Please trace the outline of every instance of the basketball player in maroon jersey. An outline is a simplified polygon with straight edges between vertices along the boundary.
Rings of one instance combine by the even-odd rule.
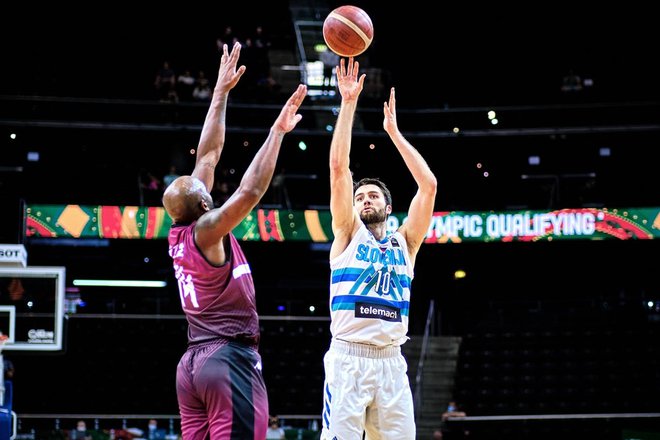
[[[253,159],[234,194],[221,206],[214,209],[210,193],[214,180],[214,174],[225,140],[225,116],[229,91],[235,87],[245,70],[244,66],[237,67],[241,46],[236,42],[230,55],[225,44],[217,80],[198,146],[195,167],[191,175],[178,178],[165,190],[162,203],[174,222],[168,235],[169,251],[178,283],[182,307],[188,322],[188,348],[177,366],[176,386],[183,436],[187,440],[265,439],[268,422],[268,399],[261,371],[261,359],[257,350],[260,336],[253,281],[250,268],[236,238],[231,232],[253,209],[269,187],[284,135],[292,130],[302,118],[297,112],[306,94],[306,86],[300,85],[286,103],[273,125],[265,142]]]

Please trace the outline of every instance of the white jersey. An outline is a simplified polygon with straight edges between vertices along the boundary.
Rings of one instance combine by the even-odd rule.
[[[413,276],[413,266],[410,260],[406,241],[400,233],[396,231],[379,242],[363,223],[346,249],[338,256],[330,261],[331,272],[330,295],[331,331],[333,338],[338,340],[383,346],[403,344],[407,339],[409,313],[410,287]]]

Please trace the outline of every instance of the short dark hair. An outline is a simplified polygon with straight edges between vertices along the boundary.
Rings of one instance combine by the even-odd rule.
[[[374,185],[378,187],[382,192],[385,198],[386,205],[392,205],[392,197],[390,192],[386,185],[380,180],[376,178],[364,178],[355,183],[353,189],[354,193],[360,187],[366,185]]]

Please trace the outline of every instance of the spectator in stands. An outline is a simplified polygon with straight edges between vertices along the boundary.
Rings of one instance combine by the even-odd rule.
[[[238,42],[238,38],[234,34],[232,26],[226,26],[224,30],[222,35],[216,39],[216,42],[218,50],[222,55],[223,51],[223,46],[226,45],[229,47],[233,47],[236,42]]]
[[[456,402],[454,401],[450,401],[445,412],[443,412],[442,417],[442,421],[446,420],[451,417],[465,417],[466,415],[465,411],[460,410]]]
[[[176,75],[174,71],[170,66],[169,61],[164,61],[162,67],[157,74],[154,85],[159,94],[160,102],[177,102],[178,98],[176,90]]]
[[[341,99],[341,105],[330,148],[330,207],[334,237],[330,251],[331,282],[330,286],[331,344],[324,358],[325,373],[322,438],[355,439],[365,431],[367,438],[415,439],[416,432],[412,394],[407,374],[407,365],[400,346],[407,340],[410,287],[417,253],[424,240],[432,218],[437,185],[435,176],[419,152],[404,138],[397,125],[395,91],[391,89],[389,100],[383,104],[383,128],[395,146],[417,185],[417,190],[408,210],[408,219],[393,233],[387,232],[387,219],[392,210],[391,194],[384,183],[377,179],[362,179],[354,185],[349,164],[352,131],[358,99],[364,85],[365,75],[358,76],[359,63],[350,57],[347,64],[343,58],[337,68],[337,81]]]
[[[268,425],[268,398],[261,370],[261,358],[257,350],[260,337],[254,286],[249,265],[237,239],[231,232],[254,208],[269,187],[284,136],[293,130],[302,117],[297,112],[306,94],[306,86],[300,85],[283,107],[271,128],[268,137],[245,172],[237,189],[224,205],[214,209],[210,192],[213,186],[215,171],[225,143],[225,117],[229,92],[235,87],[245,70],[244,66],[236,67],[242,46],[236,42],[230,54],[225,44],[212,100],[201,133],[194,169],[191,174],[179,177],[167,188],[163,196],[163,205],[173,221],[168,237],[169,249],[180,291],[181,304],[188,322],[188,348],[177,365],[176,384],[183,439],[232,438],[264,440]]]
[[[161,180],[148,170],[144,168],[140,170],[139,178],[140,202],[142,206],[154,206],[158,204],[162,196],[163,186]]]
[[[211,97],[211,90],[209,82],[206,76],[204,71],[200,71],[196,80],[192,95],[195,100],[202,101],[208,101]]]
[[[441,416],[441,431],[445,440],[462,439],[469,435],[469,431],[459,426],[454,426],[446,422],[451,418],[457,418],[466,417],[466,412],[459,408],[458,404],[454,401],[450,401],[446,409]]]
[[[158,423],[156,419],[150,419],[148,425],[148,429],[146,435],[147,440],[164,440],[166,437],[166,429],[158,429]]]
[[[171,165],[168,174],[166,174],[163,178],[163,182],[164,188],[167,188],[175,179],[181,176],[177,173],[176,167],[175,165]]]
[[[89,433],[86,426],[86,422],[83,420],[79,420],[77,423],[76,429],[69,432],[69,440],[91,440],[92,438],[91,433]]]
[[[229,184],[226,180],[217,180],[214,184],[211,194],[214,201],[214,207],[218,208],[224,204],[231,196],[236,188],[231,188]]]
[[[269,424],[266,435],[266,440],[272,440],[274,439],[281,440],[285,439],[285,431],[279,426],[279,422],[277,417],[271,416],[269,419]]]
[[[575,73],[571,68],[566,76],[563,77],[562,81],[561,92],[577,92],[582,90],[583,86],[581,77]]]
[[[21,278],[11,278],[7,287],[7,291],[9,295],[9,299],[12,301],[22,301],[25,291],[22,282]]]
[[[219,207],[227,201],[235,191],[238,185],[234,178],[235,170],[229,170],[225,168],[221,168],[219,172],[216,172],[217,179],[215,179],[213,188],[211,192],[212,199],[214,200],[214,206]]]
[[[261,49],[265,51],[267,57],[267,51],[271,48],[271,43],[262,26],[258,25],[255,29],[252,39],[254,42],[255,47]]]
[[[271,75],[271,69],[269,51],[271,44],[262,26],[257,26],[251,38],[253,46],[255,66],[257,71],[256,75],[258,88],[270,90],[276,85]]]
[[[250,38],[247,38],[242,45],[242,61],[246,67],[246,72],[241,80],[241,84],[237,88],[236,92],[243,97],[254,97],[257,85],[258,77],[259,74],[258,69],[257,54]]]
[[[195,78],[191,74],[190,70],[186,69],[183,74],[180,74],[177,79],[177,94],[179,98],[183,101],[188,101],[192,100],[192,93],[194,89],[195,85]]]

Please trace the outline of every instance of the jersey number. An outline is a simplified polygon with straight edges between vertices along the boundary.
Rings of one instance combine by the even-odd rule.
[[[377,278],[375,287],[375,291],[380,295],[388,295],[390,290],[391,278],[390,272],[381,270],[377,272]]]
[[[185,299],[187,297],[189,297],[193,307],[198,308],[199,306],[197,301],[196,294],[193,281],[191,275],[183,273],[183,267],[174,264],[175,274],[176,279],[177,279],[180,296],[181,303],[183,308],[186,308]]]

